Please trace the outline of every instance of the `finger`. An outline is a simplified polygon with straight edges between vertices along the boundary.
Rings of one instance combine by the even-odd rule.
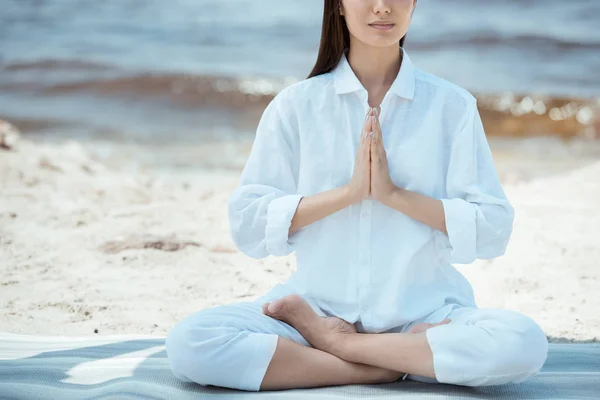
[[[365,123],[362,128],[361,130],[360,137],[360,145],[362,145],[365,141],[366,137],[366,133],[367,129],[366,120]]]
[[[386,158],[385,150],[383,145],[382,132],[378,117],[376,115],[374,118],[373,124],[376,147],[377,147],[377,152],[379,156],[382,160]]]
[[[377,114],[373,117],[373,121],[372,123],[374,132],[378,135],[378,141],[381,142],[381,137],[382,135],[379,117]]]
[[[373,136],[375,135],[376,123],[377,116],[375,112],[375,110],[373,110],[372,113],[371,122],[371,126],[369,127],[369,131],[374,133],[370,134]]]
[[[371,119],[371,114],[372,113],[368,112],[365,117],[364,125],[363,126],[363,130],[366,131],[369,129],[371,122],[370,117]]]
[[[368,143],[370,138],[369,138],[371,127],[372,121],[371,117],[370,112],[368,112],[366,118],[365,124],[363,127],[363,131],[365,139],[365,145]]]
[[[366,118],[365,123],[363,127],[362,133],[363,133],[365,140],[370,131],[372,122],[371,120],[371,116],[367,114]]]
[[[372,129],[370,133],[371,150],[372,158],[375,160],[377,160],[379,153],[379,143],[378,136],[375,130],[376,129]]]
[[[369,161],[367,163],[369,166],[371,163],[371,138],[367,136],[367,142],[365,148],[365,161]]]
[[[376,141],[376,138],[374,134],[370,138],[370,154],[372,163],[377,164],[378,164],[379,161],[378,146],[375,141]]]
[[[375,115],[375,110],[371,108],[370,113],[371,117],[370,118],[369,132],[370,138],[370,143],[373,144],[373,134]]]
[[[373,127],[371,130],[370,135],[372,139],[372,144],[376,146],[378,145],[377,134],[376,134],[374,126]]]
[[[365,129],[363,133],[362,147],[363,151],[367,150],[369,147],[368,148],[369,140],[369,131],[368,127],[365,127]]]
[[[366,135],[367,133],[367,138],[369,138],[370,132],[372,128],[372,124],[373,118],[371,112],[369,112],[367,118],[367,122],[365,127]]]

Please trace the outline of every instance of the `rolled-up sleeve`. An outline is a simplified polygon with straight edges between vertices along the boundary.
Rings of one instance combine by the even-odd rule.
[[[456,136],[452,139],[446,179],[446,197],[441,199],[445,215],[447,235],[440,231],[436,231],[438,246],[449,252],[451,263],[470,264],[477,259],[490,259],[504,254],[513,230],[514,211],[503,190],[495,166],[475,98],[469,104],[461,122]]]
[[[233,240],[240,251],[253,258],[263,258],[270,255],[279,256],[287,255],[295,250],[294,235],[289,237],[291,222],[302,196],[296,192],[299,167],[298,140],[289,122],[280,111],[279,93],[267,106],[260,119],[249,157],[242,172],[238,185],[231,194],[228,201],[228,212],[230,231]]]

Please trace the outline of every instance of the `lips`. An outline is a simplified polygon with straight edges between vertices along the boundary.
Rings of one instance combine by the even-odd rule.
[[[388,30],[392,29],[395,25],[396,24],[390,23],[383,24],[381,23],[377,23],[375,24],[368,24],[375,29],[380,30]]]

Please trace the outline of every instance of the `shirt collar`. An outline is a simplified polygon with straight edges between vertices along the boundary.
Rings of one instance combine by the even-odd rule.
[[[414,98],[415,86],[415,67],[411,61],[405,49],[401,47],[403,53],[403,57],[400,69],[390,89],[391,92],[401,97],[412,100]],[[335,89],[338,94],[353,92],[361,89],[365,90],[358,78],[357,78],[348,61],[344,52],[340,61],[333,71]]]

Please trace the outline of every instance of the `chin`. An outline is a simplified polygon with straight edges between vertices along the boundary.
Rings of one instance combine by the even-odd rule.
[[[374,47],[389,47],[398,44],[401,38],[401,37],[396,38],[386,37],[382,37],[378,36],[374,38],[370,36],[369,40],[363,41],[366,43]]]

